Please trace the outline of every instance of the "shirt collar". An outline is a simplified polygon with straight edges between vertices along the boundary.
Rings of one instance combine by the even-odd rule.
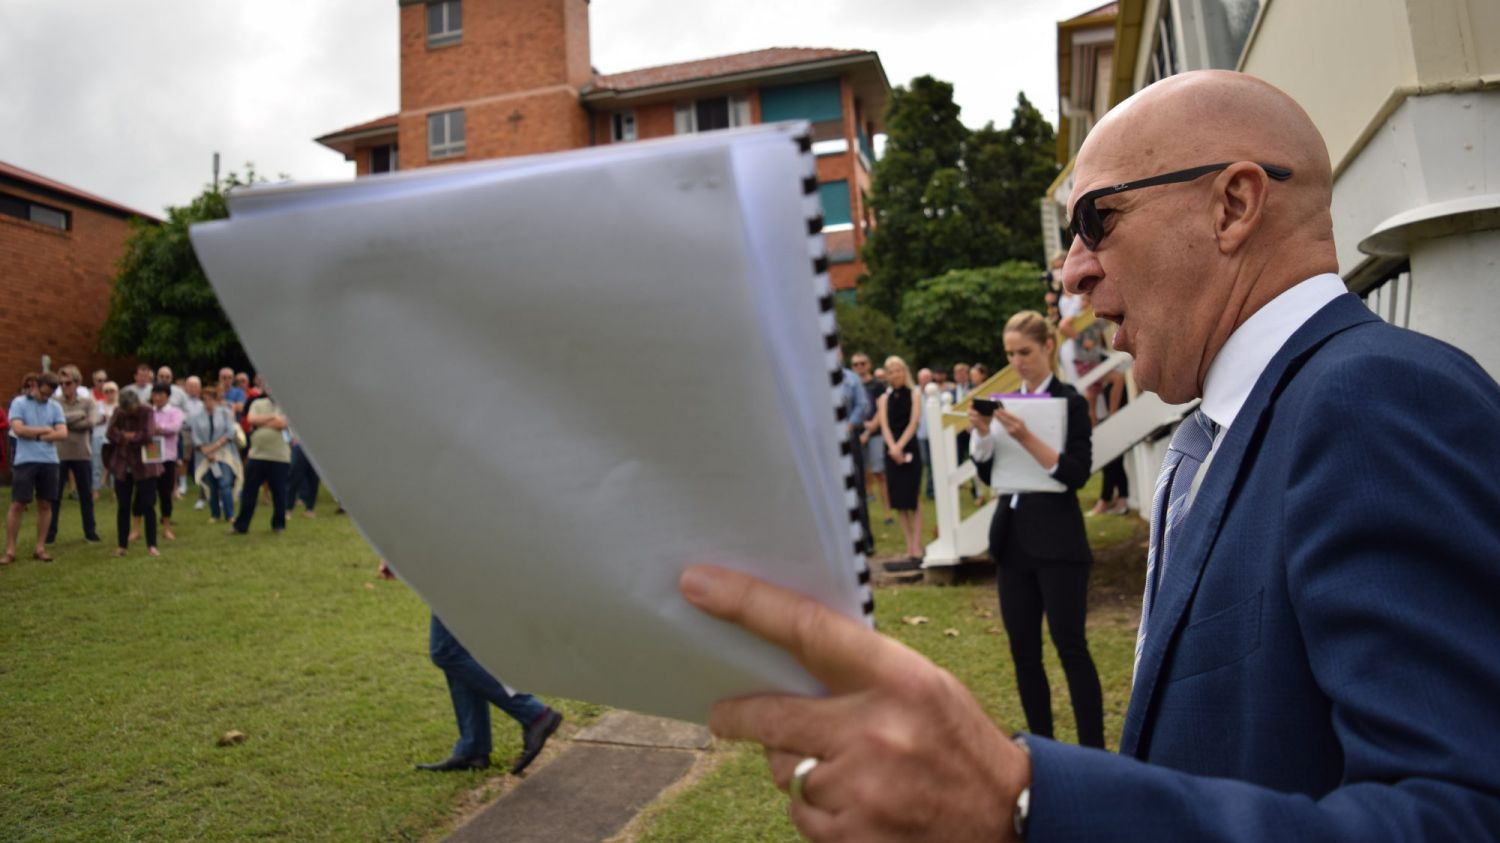
[[[1034,391],[1028,391],[1024,381],[1021,385],[1022,394],[1040,394],[1047,393],[1055,376],[1049,375]]]
[[[1347,291],[1342,278],[1335,273],[1324,273],[1305,280],[1285,291],[1254,313],[1232,333],[1211,364],[1205,379],[1201,410],[1223,430],[1231,426],[1266,367],[1296,331],[1327,304]]]

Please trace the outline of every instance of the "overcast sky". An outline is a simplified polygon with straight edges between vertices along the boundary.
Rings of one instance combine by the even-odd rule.
[[[0,0],[0,160],[149,213],[189,202],[211,178],[212,152],[221,152],[225,171],[252,162],[260,173],[310,180],[352,178],[354,166],[312,140],[319,135],[394,112],[398,106],[397,1],[388,0]],[[604,74],[781,45],[877,50],[893,86],[925,73],[953,83],[965,124],[1005,123],[1021,90],[1056,124],[1056,22],[1096,7],[1098,0],[594,0],[591,7],[592,63]]]

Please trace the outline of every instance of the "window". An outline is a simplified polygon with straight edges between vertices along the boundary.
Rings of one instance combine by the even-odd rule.
[[[427,42],[429,46],[440,46],[459,42],[462,37],[462,15],[461,0],[439,0],[427,3]]]
[[[428,118],[429,140],[429,159],[438,159],[459,156],[465,154],[465,129],[464,112],[459,110],[430,114]]]
[[[814,123],[829,121],[841,122],[843,117],[843,106],[840,82],[837,78],[815,82],[765,87],[760,90],[761,115],[764,122],[804,119]]]
[[[851,200],[849,184],[847,180],[836,180],[818,184],[818,190],[824,218],[824,232],[852,229]]]
[[[1265,0],[1163,0],[1156,21],[1151,27],[1153,45],[1147,79],[1148,84],[1186,70],[1211,68],[1232,69],[1237,67]],[[1080,108],[1088,104],[1078,100]]]
[[[1263,4],[1262,0],[1199,0],[1198,11],[1207,63],[1209,67],[1232,69],[1237,67],[1251,30]]]
[[[1176,74],[1182,69],[1178,54],[1175,19],[1172,13],[1172,5],[1168,2],[1163,2],[1161,12],[1156,25],[1157,30],[1148,79],[1148,84]]]
[[[70,230],[70,215],[67,211],[33,202],[24,198],[6,194],[0,194],[0,214],[17,218],[63,231]]]
[[[369,152],[370,158],[370,173],[378,173],[393,172],[399,170],[397,147],[394,143],[371,148]]]
[[[612,114],[612,142],[618,142],[632,141],[637,139],[636,117],[633,111],[625,111]]]
[[[751,121],[748,97],[738,95],[706,98],[677,105],[675,111],[675,133],[682,134],[749,125]]]

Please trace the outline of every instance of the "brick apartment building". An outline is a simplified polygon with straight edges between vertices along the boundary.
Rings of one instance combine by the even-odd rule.
[[[123,256],[132,216],[153,220],[149,215],[0,161],[0,338],[0,397],[8,403],[26,372],[42,370],[45,356],[52,371],[67,363],[75,363],[86,372],[115,363],[96,352],[97,335],[107,315],[118,260]]]
[[[317,138],[355,163],[357,176],[448,163],[546,152],[790,119],[807,119],[813,124],[833,283],[837,289],[852,291],[863,268],[857,257],[873,216],[865,211],[874,154],[871,138],[883,130],[883,114],[890,87],[876,52],[814,48],[777,48],[606,75],[591,66],[588,0],[400,0],[400,112]]]

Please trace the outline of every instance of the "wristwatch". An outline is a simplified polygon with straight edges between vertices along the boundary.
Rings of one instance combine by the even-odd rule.
[[[1030,785],[1022,789],[1017,798],[1013,811],[1013,828],[1018,839],[1025,841],[1029,816]],[[1029,758],[1031,753],[1024,733],[1018,732],[1012,737],[1015,743]]]

